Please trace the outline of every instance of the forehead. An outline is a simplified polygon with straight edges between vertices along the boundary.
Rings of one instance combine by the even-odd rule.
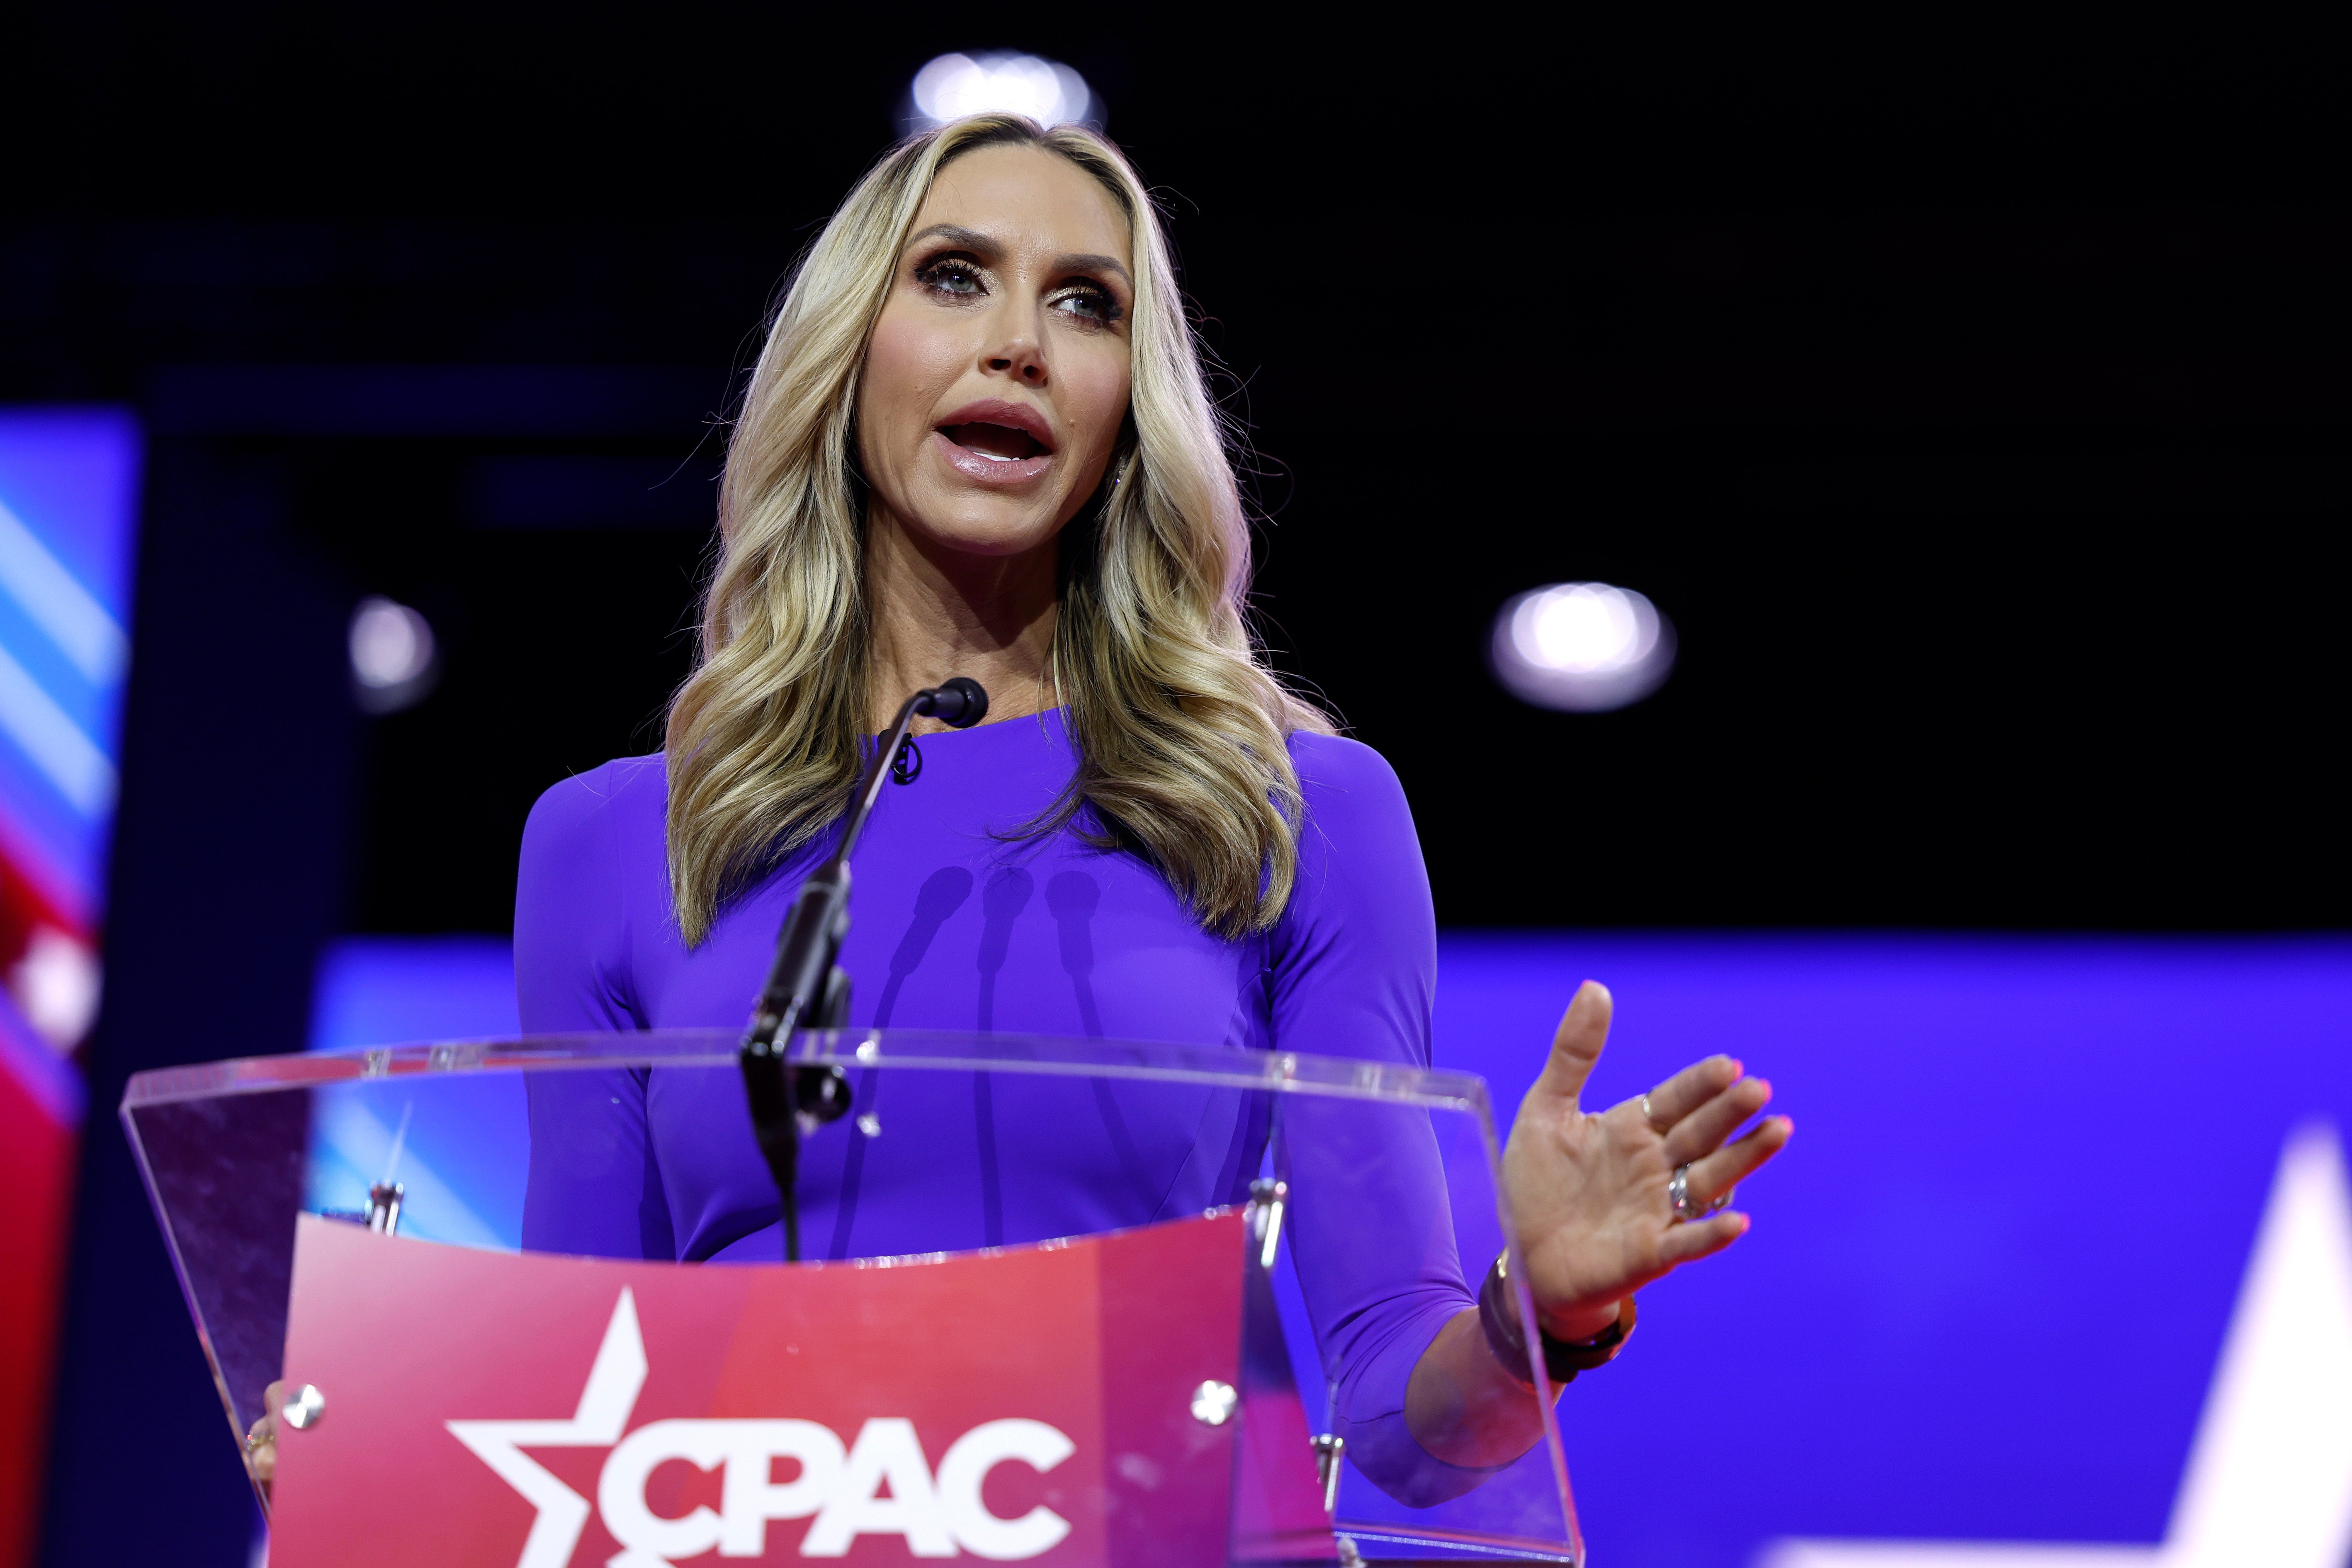
[[[1111,195],[1095,177],[1055,153],[1030,146],[1001,145],[982,148],[957,159],[938,174],[914,226],[917,232],[935,225],[951,225],[985,234],[1013,249],[1047,254],[1091,253],[1112,256],[1132,268],[1129,226]]]

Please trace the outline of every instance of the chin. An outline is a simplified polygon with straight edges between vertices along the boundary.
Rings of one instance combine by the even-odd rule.
[[[965,553],[992,557],[1019,555],[1050,543],[1061,530],[1055,512],[1034,507],[1009,508],[992,500],[976,504],[952,505],[913,520],[909,530],[938,546]]]

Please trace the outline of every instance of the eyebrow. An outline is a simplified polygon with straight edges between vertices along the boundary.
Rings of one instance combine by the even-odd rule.
[[[991,257],[1001,256],[1003,247],[987,235],[957,225],[934,225],[910,237],[909,246],[936,237],[946,239],[958,247]],[[1095,271],[1113,273],[1131,288],[1132,280],[1127,268],[1113,257],[1092,253],[1072,253],[1055,258],[1052,269],[1057,272]]]

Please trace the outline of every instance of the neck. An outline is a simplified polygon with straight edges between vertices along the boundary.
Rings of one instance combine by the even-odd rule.
[[[865,582],[873,620],[867,680],[868,729],[879,731],[910,693],[960,675],[977,680],[990,695],[988,722],[1035,714],[1055,703],[1046,669],[1059,606],[1056,591],[1057,551],[1054,541],[1020,554],[992,556],[947,550],[916,537],[878,504],[868,519]],[[945,728],[935,721],[918,719],[918,733]]]

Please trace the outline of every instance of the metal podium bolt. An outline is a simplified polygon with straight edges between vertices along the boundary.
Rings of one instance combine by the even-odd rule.
[[[368,1228],[384,1235],[397,1235],[404,1199],[404,1184],[394,1182],[372,1185],[369,1193]]]
[[[1316,1457],[1318,1477],[1323,1490],[1324,1505],[1328,1514],[1335,1512],[1340,1473],[1340,1462],[1347,1447],[1345,1439],[1335,1435],[1324,1434],[1313,1436],[1311,1442]]]
[[[1231,1418],[1238,1404],[1236,1390],[1230,1384],[1217,1380],[1202,1382],[1193,1392],[1190,1405],[1191,1414],[1198,1421],[1212,1427],[1222,1426]]]
[[[281,1409],[285,1423],[296,1430],[305,1430],[314,1426],[322,1418],[326,1402],[321,1392],[316,1385],[306,1384],[299,1388]]]

